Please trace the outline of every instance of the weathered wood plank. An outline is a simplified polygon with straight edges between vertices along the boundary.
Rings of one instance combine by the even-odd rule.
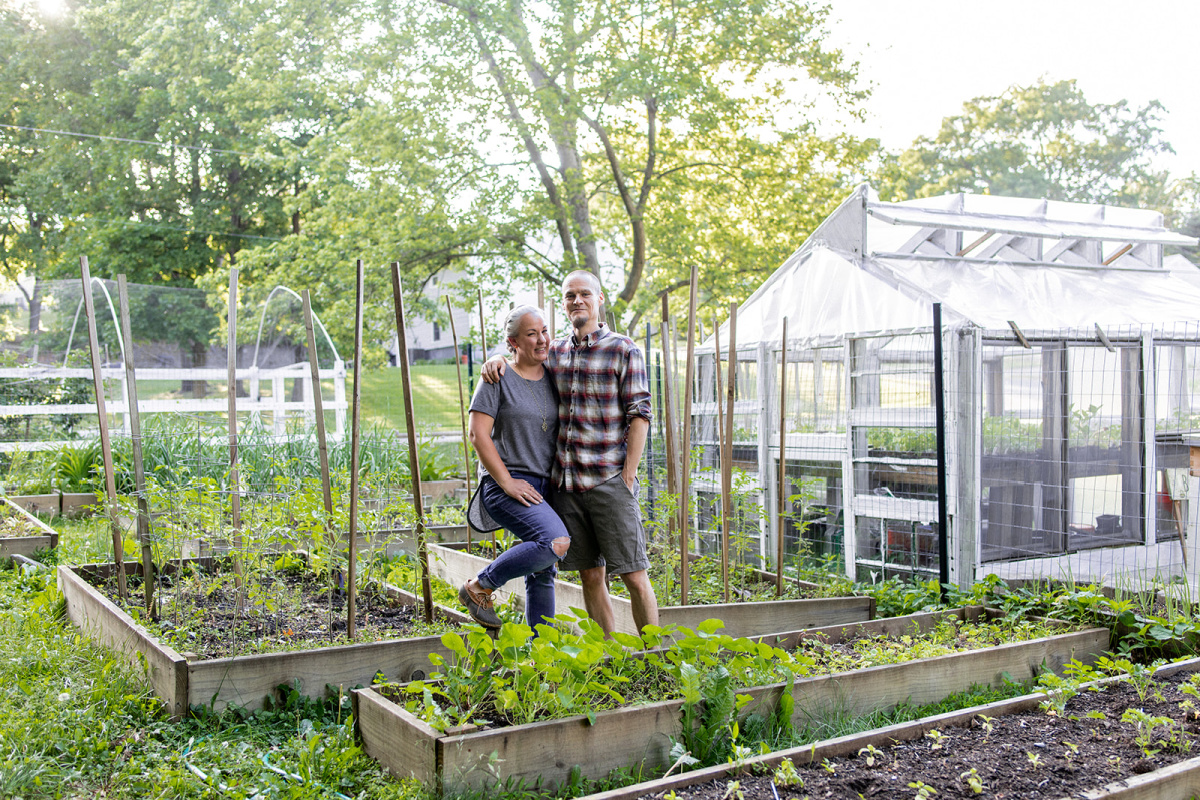
[[[803,639],[820,638],[829,643],[839,643],[851,638],[867,635],[897,637],[904,635],[921,635],[932,630],[945,619],[954,618],[966,621],[977,621],[982,614],[982,606],[937,612],[920,612],[908,615],[842,624],[837,624],[792,631],[775,635],[773,644],[784,649],[795,649]],[[763,636],[764,640],[773,637]]]
[[[423,679],[431,669],[429,655],[435,652],[448,659],[451,652],[441,645],[440,637],[420,637],[304,650],[284,653],[260,654],[194,661],[189,664],[188,698],[189,704],[210,706],[218,710],[232,704],[253,709],[261,708],[265,698],[272,696],[278,686],[297,684],[301,694],[312,697],[323,697],[326,685],[343,687],[347,692],[356,687],[370,684],[376,673],[382,673],[389,681],[404,682]]]
[[[396,776],[402,778],[414,778],[427,786],[433,786],[437,782],[438,764],[437,731],[385,698],[373,689],[366,688],[353,691],[352,702],[356,726],[365,751]]]
[[[52,549],[58,546],[58,535],[56,534],[46,535],[0,538],[0,557],[10,557],[14,555],[19,555],[29,557],[39,550]]]
[[[682,700],[669,701],[599,713],[591,726],[581,716],[493,730],[480,730],[440,738],[438,753],[440,789],[480,788],[499,779],[518,778],[554,785],[566,779],[576,765],[586,777],[604,777],[610,770],[640,763],[650,770],[667,768],[670,737],[677,734]],[[776,708],[782,692],[791,690],[796,700],[792,723],[802,723],[811,715],[832,708],[856,715],[889,708],[906,701],[917,703],[933,702],[975,684],[999,684],[1008,675],[1022,680],[1044,667],[1058,670],[1073,657],[1090,664],[1108,646],[1108,632],[1102,628],[940,657],[742,690],[756,699],[745,709],[768,713]],[[369,743],[368,752],[391,752],[407,746],[413,756],[427,757],[404,742],[378,739]],[[363,738],[389,735],[389,723],[359,718]],[[362,709],[362,714],[398,715],[407,713],[396,704],[378,703]],[[422,766],[400,763],[399,774],[425,771]]]
[[[797,680],[793,687],[795,702],[794,723],[801,724],[811,717],[834,711],[855,715],[890,709],[905,701],[918,705],[936,702],[953,693],[967,690],[973,685],[1000,685],[1007,675],[1018,681],[1029,680],[1045,668],[1060,672],[1063,665],[1075,657],[1085,664],[1092,663],[1109,648],[1109,634],[1106,629],[1095,628],[1073,633],[902,663],[851,671],[830,676]]]
[[[754,757],[742,763],[739,768],[749,770],[773,769],[787,758],[798,764],[816,763],[824,759],[850,755],[869,745],[883,747],[892,743],[919,739],[930,730],[966,726],[978,715],[996,717],[1033,710],[1047,697],[1039,692],[885,727]],[[1200,789],[1200,758],[1196,758],[1085,793],[1083,797],[1098,800],[1174,800],[1189,797]],[[662,796],[669,791],[728,777],[732,768],[728,765],[719,765],[686,773],[648,781],[588,796],[585,800],[631,800],[646,795]],[[1200,670],[1200,658],[1161,666],[1156,673],[1159,677]],[[1109,678],[1096,683],[1118,680]]]
[[[676,624],[695,629],[704,620],[717,617],[726,623],[723,632],[736,637],[754,636],[796,630],[809,626],[827,626],[871,619],[874,609],[874,600],[866,597],[847,597],[798,600],[782,600],[762,602],[659,607],[660,625]],[[456,586],[477,574],[490,561],[455,548],[430,545],[431,570],[438,577]],[[560,613],[571,607],[584,609],[582,587],[559,579],[556,583],[556,606]],[[629,633],[635,632],[631,603],[627,598],[613,596],[612,601],[616,630]],[[494,596],[502,603],[510,597],[522,608],[524,603],[523,590],[519,582],[513,581],[508,589],[497,589]]]
[[[1110,784],[1100,789],[1084,792],[1081,796],[1087,800],[1176,800],[1194,797],[1200,790],[1200,757],[1195,757],[1164,768],[1140,775],[1135,775],[1121,781]]]
[[[442,783],[446,789],[481,788],[494,783],[493,771],[497,764],[505,778],[522,779],[530,783],[540,780],[543,787],[556,786],[566,781],[574,767],[579,766],[583,777],[594,779],[606,777],[610,771],[643,764],[649,769],[665,770],[669,763],[670,737],[678,735],[680,708],[678,700],[607,711],[597,716],[593,725],[583,716],[449,736],[438,741]]]
[[[47,513],[52,515],[60,512],[60,494],[55,493],[40,495],[19,495],[4,497],[5,503],[25,511],[36,513]],[[96,500],[93,495],[93,503]]]
[[[170,715],[177,717],[182,716],[188,709],[188,665],[186,659],[170,647],[157,643],[148,631],[140,625],[128,614],[105,597],[69,567],[60,566],[57,573],[58,585],[65,598],[68,617],[76,627],[89,633],[93,640],[104,646],[125,654],[135,669],[143,669],[155,692],[165,702]]]

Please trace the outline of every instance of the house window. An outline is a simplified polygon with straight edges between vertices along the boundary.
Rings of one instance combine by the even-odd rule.
[[[435,342],[440,341],[440,337],[441,331],[439,323],[435,322],[433,324],[433,339]]]

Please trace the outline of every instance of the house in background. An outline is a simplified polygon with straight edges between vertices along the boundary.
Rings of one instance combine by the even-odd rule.
[[[448,324],[441,321],[433,321],[414,316],[408,325],[407,336],[409,361],[433,361],[454,358],[454,339]],[[425,289],[426,298],[435,302],[439,308],[444,308],[443,291],[452,286],[464,276],[460,272],[444,270],[431,278]],[[467,344],[472,341],[472,314],[470,309],[459,308],[452,305],[453,322],[463,353]],[[394,366],[398,364],[398,337],[393,337],[388,347],[389,363]]]

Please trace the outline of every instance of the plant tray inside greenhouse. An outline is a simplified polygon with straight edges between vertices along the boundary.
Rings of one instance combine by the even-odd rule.
[[[734,636],[749,637],[868,620],[874,617],[875,600],[864,596],[852,596],[679,606],[659,605],[660,624],[695,628],[706,619],[717,618],[726,624],[721,632]],[[456,586],[475,576],[490,560],[468,553],[459,547],[430,545],[430,571],[448,583]],[[556,604],[560,612],[570,608],[584,608],[583,591],[579,584],[558,580],[556,584]],[[616,629],[625,633],[635,633],[631,602],[626,598],[613,595],[612,602]],[[523,606],[524,590],[519,581],[513,581],[506,588],[496,590],[494,597],[498,603],[512,598],[519,606]]]
[[[0,557],[10,557],[14,555],[29,557],[38,552],[55,548],[58,544],[58,534],[46,525],[7,498],[3,498],[3,502],[0,506]]]
[[[672,699],[513,725],[496,725],[474,720],[438,728],[430,722],[428,685],[411,688],[393,685],[372,686],[354,691],[355,717],[365,750],[398,776],[411,776],[440,791],[479,788],[512,780],[552,787],[576,778],[601,779],[618,769],[641,769],[643,773],[662,774],[673,762],[672,741],[684,739],[685,699]],[[908,640],[892,650],[893,663],[823,674],[802,671],[786,682],[737,689],[737,693],[752,698],[738,716],[755,713],[768,719],[784,715],[789,724],[800,725],[815,716],[830,713],[858,715],[890,709],[902,703],[925,704],[974,687],[1028,680],[1044,670],[1060,671],[1071,660],[1091,665],[1109,646],[1109,631],[1092,628],[1002,644],[981,643],[981,648],[903,661],[923,651]],[[976,607],[940,614],[940,620],[923,620],[926,626],[987,620],[984,609]],[[736,652],[754,652],[741,643],[729,645]],[[811,664],[809,657],[799,654],[792,663]],[[684,637],[693,646],[707,637]],[[852,626],[843,626],[843,636],[852,636]],[[679,690],[665,688],[659,696]],[[682,645],[677,637],[670,647]]]
[[[1200,658],[1152,669],[1112,660],[1111,677],[1092,682],[1075,682],[1052,690],[934,716],[747,759],[740,764],[713,767],[593,795],[588,800],[650,800],[668,793],[680,800],[720,800],[731,796],[730,785],[743,800],[767,800],[795,796],[892,798],[977,796],[1122,798],[1136,800],[1191,797],[1200,790],[1200,758],[1193,753],[1199,730],[1196,706],[1200,692]]]
[[[173,715],[184,715],[191,706],[202,705],[219,709],[229,705],[258,708],[282,685],[297,687],[306,696],[323,696],[327,687],[350,688],[371,683],[379,673],[390,679],[410,680],[422,678],[429,669],[431,653],[446,653],[437,636],[396,637],[405,635],[390,627],[397,616],[414,617],[407,609],[415,609],[418,598],[391,585],[372,590],[376,599],[359,598],[356,620],[375,615],[380,624],[366,632],[375,640],[346,643],[344,605],[340,635],[326,635],[295,642],[299,621],[291,628],[267,622],[275,617],[269,605],[293,601],[279,593],[255,597],[247,588],[242,616],[248,636],[260,639],[263,651],[217,658],[172,646],[173,636],[152,632],[137,619],[147,619],[134,597],[140,598],[141,564],[124,564],[131,588],[129,611],[107,595],[116,573],[112,563],[58,568],[58,579],[71,621],[98,643],[128,655],[133,663],[144,662],[151,685]],[[169,586],[191,570],[221,576],[216,559],[191,559],[168,563],[163,570],[162,586]],[[471,621],[455,609],[437,606],[435,616],[454,624]],[[209,621],[188,620],[188,631],[211,628]],[[160,615],[160,621],[175,625],[173,615]],[[213,583],[214,593],[227,591],[222,584]],[[219,609],[224,617],[234,616],[228,608]],[[331,622],[326,614],[316,624]],[[214,608],[223,602],[215,599]]]

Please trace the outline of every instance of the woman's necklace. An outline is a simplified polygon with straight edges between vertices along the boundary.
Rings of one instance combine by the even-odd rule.
[[[524,378],[514,366],[514,371],[519,379],[521,384],[525,387],[525,391],[533,401],[536,406],[541,417],[541,429],[548,432],[548,420],[545,408],[544,399],[539,392],[535,392],[529,385],[531,383],[540,383],[540,378],[534,382]]]

